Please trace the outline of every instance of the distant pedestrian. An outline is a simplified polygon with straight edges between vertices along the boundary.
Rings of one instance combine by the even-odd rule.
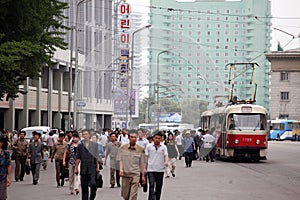
[[[161,141],[163,137],[162,133],[160,131],[154,134],[154,143],[149,144],[146,148],[145,153],[148,161],[147,164],[147,174],[149,182],[149,196],[148,200],[160,200],[163,183],[163,182],[165,167],[168,167],[168,153],[167,148],[165,145],[161,143]]]
[[[41,135],[41,133],[35,131],[31,134],[33,134],[33,141],[30,143],[29,148],[29,152],[28,156],[30,157],[30,163],[33,180],[33,185],[37,185],[38,184],[40,169],[41,164],[43,156],[43,144],[40,139]]]
[[[183,139],[182,135],[177,129],[175,130],[174,131],[176,144],[179,152],[179,159],[180,161],[184,152],[183,149],[183,142],[182,144]]]
[[[102,132],[101,136],[99,136],[97,134],[97,139],[99,137],[99,141],[101,146],[102,146],[102,150],[103,154],[104,155],[106,147],[108,140],[108,136],[104,133],[106,132]]]
[[[185,161],[186,167],[191,167],[192,162],[193,158],[193,156],[195,148],[194,140],[191,136],[190,132],[188,130],[185,135],[186,135],[186,136],[183,141],[184,149]]]
[[[21,131],[19,135],[19,138],[15,140],[15,141],[13,144],[13,150],[15,153],[15,180],[18,181],[23,181],[25,173],[25,167],[28,151],[29,142],[25,139],[26,132],[25,131]]]
[[[121,133],[118,138],[118,142],[120,142],[122,144],[128,144],[129,142],[128,132],[127,129],[123,128],[121,132]]]
[[[176,144],[174,140],[174,137],[172,133],[169,133],[168,136],[168,138],[166,142],[166,148],[167,146],[169,160],[168,161],[168,167],[166,167],[166,178],[169,178],[172,174],[172,177],[175,177],[175,171],[177,158],[179,154],[179,152]]]
[[[53,149],[53,153],[51,157],[51,161],[52,163],[54,158],[55,160],[56,179],[58,189],[59,188],[64,186],[65,170],[65,166],[63,166],[63,162],[64,152],[67,145],[67,142],[64,141],[65,135],[64,133],[59,133],[59,136],[57,142],[54,144]]]
[[[121,146],[118,152],[116,160],[120,162],[120,175],[122,178],[122,182],[121,195],[124,200],[137,200],[138,190],[138,186],[140,178],[140,173],[142,173],[143,184],[146,182],[145,177],[145,164],[146,164],[144,148],[136,144],[137,136],[137,131],[132,129],[129,133],[129,144],[125,144]]]
[[[48,169],[47,168],[48,163],[49,155],[48,147],[46,146],[44,146],[43,149],[43,154],[42,165],[44,170]]]
[[[207,132],[203,137],[203,148],[206,159],[206,162],[209,162],[209,160],[212,162],[214,162],[214,151],[215,141],[215,137],[211,135],[211,134]]]
[[[99,143],[98,137],[99,136],[95,134],[91,136],[91,141],[95,142],[96,144],[97,142],[98,148],[98,158],[96,159],[98,159],[100,170],[103,164],[102,158],[105,157],[104,149],[101,143],[100,141]]]
[[[147,139],[145,138],[144,133],[142,129],[139,129],[138,132],[138,138],[136,143],[141,146],[145,149],[148,144],[149,144]]]
[[[52,157],[54,143],[54,139],[53,135],[55,134],[55,130],[51,130],[53,131],[50,131],[49,135],[48,135],[46,143],[48,148],[50,158],[51,157]]]
[[[107,159],[109,155],[110,161],[110,180],[111,188],[115,188],[114,187],[117,182],[117,186],[120,187],[120,178],[119,163],[116,159],[120,145],[120,143],[115,140],[117,140],[116,135],[114,132],[110,134],[110,142],[107,144],[106,149],[106,153],[104,163],[104,167],[107,163]]]
[[[0,135],[0,200],[4,200],[7,199],[7,187],[10,186],[11,182],[11,166],[10,153],[7,151],[3,149],[3,143],[4,139],[2,135]]]
[[[76,158],[78,150],[79,141],[79,137],[78,133],[74,133],[70,143],[67,145],[64,154],[63,163],[64,167],[67,167],[68,165],[69,173],[69,186],[70,194],[73,195],[75,191],[75,194],[78,194],[80,190],[79,191],[80,183],[80,176],[79,174],[75,175]]]
[[[98,147],[97,143],[90,141],[90,136],[88,130],[82,130],[82,135],[83,139],[79,145],[78,146],[77,157],[76,161],[75,174],[77,175],[79,172],[79,163],[80,165],[81,184],[82,194],[82,200],[94,200],[96,196],[97,187],[96,186],[96,175],[100,170],[99,171],[98,158]],[[89,193],[89,186],[90,188],[90,196]]]

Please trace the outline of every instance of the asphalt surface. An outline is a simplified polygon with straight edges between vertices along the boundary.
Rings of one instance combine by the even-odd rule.
[[[164,179],[163,193],[161,199],[182,200],[196,199],[213,200],[221,199],[224,200],[241,199],[246,200],[280,200],[299,199],[300,191],[300,142],[278,141],[269,142],[268,160],[257,163],[247,162],[239,162],[217,161],[213,163],[202,161],[193,161],[192,168],[184,168],[184,160],[177,160],[176,177]],[[24,182],[15,182],[12,175],[12,184],[8,190],[8,200],[50,200],[54,199],[61,200],[77,200],[81,199],[81,195],[69,195],[68,182],[61,188],[56,187],[54,164],[49,162],[47,171],[41,170],[39,184],[35,186],[32,183],[32,179],[31,175],[26,175]],[[97,190],[97,195],[96,199],[111,200],[117,200],[122,199],[120,195],[121,191],[120,188],[109,188],[109,170],[106,166],[102,172],[104,179],[104,188]],[[143,200],[147,199],[147,193],[139,189],[138,199]]]

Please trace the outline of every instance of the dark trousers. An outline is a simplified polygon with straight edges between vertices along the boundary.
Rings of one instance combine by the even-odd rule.
[[[15,180],[17,181],[18,179],[23,180],[25,173],[25,165],[27,157],[25,156],[16,156],[15,163]]]
[[[64,177],[65,177],[64,173],[64,169],[65,167],[63,165],[63,161],[61,160],[55,160],[56,177],[56,181],[58,186],[61,186],[59,185],[63,186],[64,184]],[[61,179],[61,184],[60,182]]]
[[[115,169],[116,168],[110,168],[110,183],[111,185],[115,185],[116,182],[119,187],[120,184],[120,174],[119,176],[120,171]]]
[[[53,150],[53,146],[48,146],[49,152],[49,158],[53,157],[52,156]]]
[[[185,157],[185,162],[187,167],[191,167],[192,162],[193,158],[193,152],[186,152],[184,153]]]
[[[208,162],[210,158],[211,162],[215,161],[214,160],[214,147],[213,149],[209,151],[209,152],[206,156],[206,161]]]
[[[149,182],[149,195],[148,200],[160,200],[162,187],[163,185],[163,180],[164,172],[147,172],[147,174]]]
[[[96,196],[97,187],[96,186],[96,175],[94,174],[81,174],[81,180],[82,196],[82,200],[94,200]],[[89,187],[90,185],[90,190],[91,194],[89,199]]]
[[[38,163],[30,163],[31,170],[33,179],[33,181],[38,181],[39,179],[40,165],[42,164]]]

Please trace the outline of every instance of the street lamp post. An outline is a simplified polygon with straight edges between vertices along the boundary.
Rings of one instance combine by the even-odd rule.
[[[70,51],[70,58],[69,71],[70,69],[69,74],[69,94],[68,99],[69,97],[68,106],[68,127],[70,131],[71,129],[71,112],[72,98],[72,94],[73,88],[72,84],[73,80],[73,71],[72,73],[73,63],[72,65],[73,61],[73,33],[75,28],[73,25],[71,28],[71,34]]]
[[[158,53],[157,58],[157,84],[156,82],[157,86],[156,90],[157,100],[157,104],[158,108],[157,115],[157,128],[159,131],[159,126],[160,110],[159,94],[159,93],[160,76],[159,75],[159,56],[164,53],[168,52],[172,49],[166,49],[168,50],[164,50]]]
[[[135,30],[132,34],[132,41],[131,58],[131,75],[130,92],[131,93],[129,96],[127,88],[127,102],[129,97],[129,109],[130,117],[129,121],[130,123],[129,125],[131,129],[132,127],[132,105],[133,85],[133,81],[134,63],[134,42],[135,34],[145,29],[147,29],[151,27],[151,24],[150,24]],[[128,113],[126,110],[126,123],[128,120]],[[126,77],[129,79],[129,76]]]
[[[74,91],[74,130],[78,128],[77,125],[77,97],[76,97],[78,93],[78,58],[78,27],[79,9],[80,5],[89,1],[92,1],[90,0],[82,0],[78,2],[76,6],[76,10],[75,27],[75,70]]]

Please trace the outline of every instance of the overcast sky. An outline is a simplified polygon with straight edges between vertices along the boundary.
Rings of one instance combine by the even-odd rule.
[[[277,50],[277,42],[279,41],[282,47],[286,47],[283,49],[289,49],[296,48],[300,47],[300,0],[271,0],[271,12],[273,17],[272,22],[272,42],[271,40],[272,45],[271,50]],[[134,11],[142,12],[145,14],[143,26],[147,24],[149,4],[150,0],[127,0],[132,6]],[[276,28],[286,32],[295,36],[295,39],[291,39],[294,37],[280,31],[273,29]],[[299,18],[297,19],[286,19],[288,18]],[[278,19],[277,17],[282,18],[284,19]]]

